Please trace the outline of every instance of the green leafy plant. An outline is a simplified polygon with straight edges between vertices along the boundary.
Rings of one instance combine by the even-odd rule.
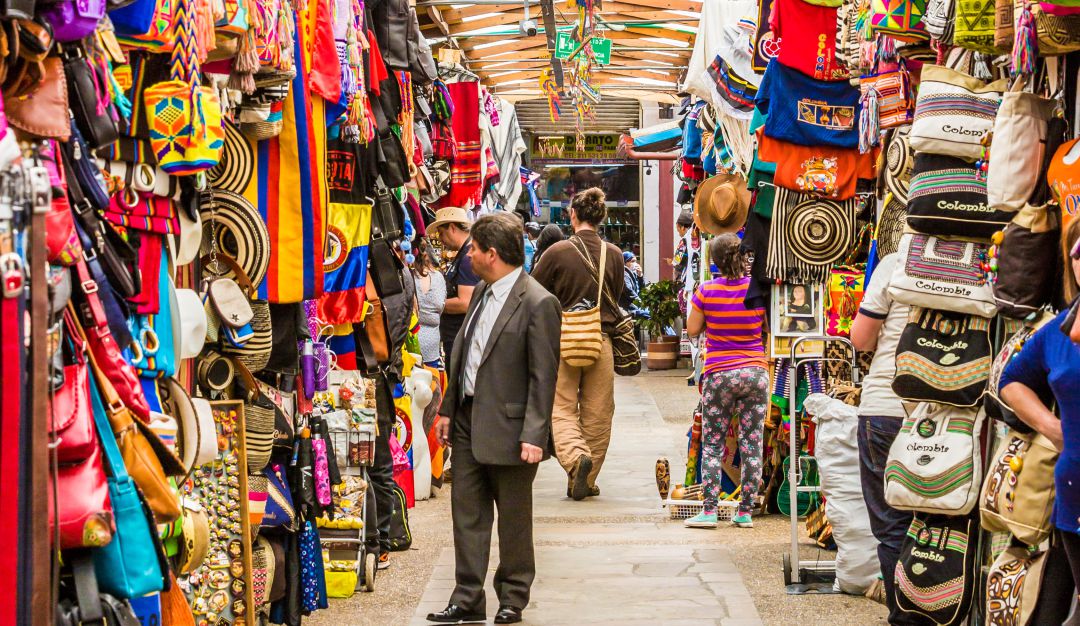
[[[678,301],[679,285],[673,281],[666,280],[650,284],[642,289],[635,303],[637,307],[648,310],[650,315],[648,319],[639,320],[639,324],[647,331],[654,341],[663,336],[666,328],[674,326],[675,322],[681,315]]]

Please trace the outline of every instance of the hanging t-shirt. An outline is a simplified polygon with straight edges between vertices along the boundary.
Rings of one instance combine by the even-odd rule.
[[[848,149],[823,146],[807,147],[771,138],[759,131],[758,136],[759,151],[757,156],[762,160],[775,163],[776,169],[772,180],[776,185],[797,191],[817,194],[835,200],[846,200],[855,196],[858,179],[876,179],[876,165],[879,147],[865,154],[856,149]]]
[[[774,59],[769,65],[756,100],[756,105],[767,117],[764,128],[767,136],[803,146],[830,146],[842,148],[858,148],[858,118],[861,92],[847,81],[831,82],[816,80],[785,66]]]
[[[1075,139],[1062,145],[1053,156],[1047,172],[1047,182],[1062,210],[1062,227],[1064,233],[1067,229],[1069,224],[1080,212],[1080,139]]]
[[[780,38],[778,59],[780,63],[818,80],[835,81],[848,80],[849,72],[836,56],[837,8],[813,5],[801,0],[774,0],[770,20],[773,38]]]

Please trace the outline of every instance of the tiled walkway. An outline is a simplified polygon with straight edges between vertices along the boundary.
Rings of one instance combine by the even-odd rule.
[[[680,523],[669,521],[659,506],[654,479],[654,462],[660,454],[676,462],[684,457],[684,432],[663,422],[651,397],[631,379],[616,380],[616,412],[611,450],[599,480],[603,496],[577,503],[565,498],[566,476],[554,460],[542,465],[535,487],[537,578],[532,591],[532,602],[525,612],[525,624],[552,626],[587,624],[616,624],[623,626],[682,624],[737,626],[761,624],[756,608],[728,552],[707,540],[707,532],[684,529]],[[453,587],[453,548],[444,548],[414,617],[413,624],[425,624],[424,615],[444,608]],[[488,584],[489,619],[498,608],[490,580],[497,553],[494,549]]]

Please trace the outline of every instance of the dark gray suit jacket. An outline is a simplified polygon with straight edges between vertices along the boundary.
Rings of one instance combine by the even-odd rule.
[[[476,376],[472,414],[471,443],[474,458],[481,464],[500,465],[522,465],[520,443],[529,443],[545,450],[545,460],[552,451],[551,419],[559,361],[561,322],[561,308],[558,300],[527,274],[522,273],[512,288],[494,325]],[[489,286],[481,281],[474,292],[464,323],[455,340],[448,368],[448,388],[439,413],[450,417],[452,431],[470,417],[461,411],[463,374],[468,345],[465,337],[471,326],[475,310]]]

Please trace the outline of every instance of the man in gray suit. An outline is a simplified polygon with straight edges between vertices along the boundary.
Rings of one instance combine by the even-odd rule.
[[[524,252],[521,220],[510,213],[483,216],[472,227],[471,263],[482,282],[478,285],[450,357],[449,382],[436,427],[440,440],[453,448],[454,475],[452,501],[457,585],[445,610],[428,615],[428,621],[446,624],[486,622],[485,584],[495,506],[499,510],[499,565],[493,582],[500,602],[495,624],[520,623],[536,573],[532,531],[532,489],[539,463],[552,454],[551,417],[559,360],[561,309],[558,300],[522,271]]]

